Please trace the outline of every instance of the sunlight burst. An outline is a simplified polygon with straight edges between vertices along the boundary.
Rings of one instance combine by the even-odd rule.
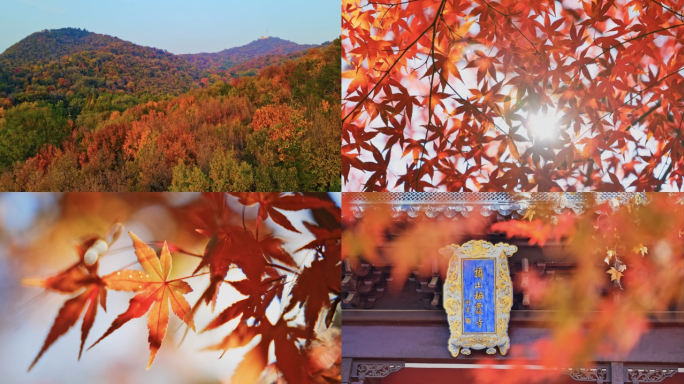
[[[545,113],[540,113],[535,115],[531,115],[528,120],[529,124],[529,131],[532,136],[541,140],[547,140],[551,139],[558,134],[559,128],[559,116],[553,111],[548,111]]]

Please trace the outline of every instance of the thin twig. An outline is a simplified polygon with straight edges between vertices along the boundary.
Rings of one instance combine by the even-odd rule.
[[[482,0],[488,7],[496,12],[501,15],[505,17],[508,22],[526,39],[533,47],[537,55],[541,58],[541,54],[540,53],[537,49],[536,45],[530,41],[527,37],[511,20],[508,15],[501,12],[497,9],[490,5],[486,0]]]
[[[434,86],[433,87],[434,79],[434,75],[436,71],[435,64],[434,50],[437,28],[437,22],[441,14],[443,7],[447,0],[443,0],[437,11],[435,19],[433,23],[432,44],[430,54],[432,61],[432,72],[430,76],[430,89],[428,103],[428,120],[426,128],[425,138],[422,147],[421,157],[418,163],[416,178],[416,191],[419,189],[420,173],[426,149],[427,141],[430,129],[433,111],[432,108],[432,98]]]
[[[611,115],[619,109],[629,103],[635,98],[644,92],[673,75],[683,70],[684,70],[684,66],[678,70],[672,72],[660,79],[654,82],[654,83],[640,91],[625,102],[608,113],[601,116],[598,120],[594,121],[591,127],[587,129],[575,138],[572,142],[573,144],[588,132],[590,132],[597,123],[607,117]]]
[[[627,43],[641,38],[655,33],[660,32],[682,26],[684,26],[684,24],[679,24],[672,26],[652,31],[642,34],[619,43],[615,45],[605,49],[598,55],[593,58],[588,62],[580,67],[575,74],[571,79],[570,82],[587,66],[592,63],[601,56],[605,53],[611,50]]]
[[[671,153],[674,148],[674,142],[672,146],[669,150],[666,156],[670,161],[669,165],[668,165],[667,169],[663,169],[663,171],[658,178],[660,182],[656,187],[656,192],[660,192],[665,179],[671,171],[673,167],[674,163],[671,158]],[[674,141],[678,140],[681,133],[682,122],[684,121],[684,116],[681,117],[678,129],[677,135],[675,136]]]
[[[684,15],[676,12],[670,8],[663,4],[657,1],[653,0],[651,0],[652,2],[657,4],[669,11],[675,15],[679,16],[681,21],[684,21]]]

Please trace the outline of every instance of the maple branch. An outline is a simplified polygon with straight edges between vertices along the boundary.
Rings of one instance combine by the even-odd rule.
[[[665,179],[672,170],[674,162],[671,158],[671,153],[674,148],[674,143],[667,153],[666,157],[670,159],[670,162],[666,170],[664,169],[660,176],[657,178],[660,182],[656,187],[656,192],[660,192]],[[684,122],[684,116],[681,117],[678,129],[677,135],[675,136],[674,141],[678,140],[681,133],[682,122]]]
[[[382,25],[384,18],[389,11],[394,8],[395,5],[391,5],[383,14],[379,22],[381,26],[383,26]]]
[[[300,273],[284,266],[279,265],[271,263],[266,263],[266,266],[269,266],[274,268],[281,269],[294,274],[298,275]],[[285,276],[280,276],[283,277]]]
[[[255,240],[257,241],[258,244],[259,238],[259,234],[260,218],[258,214],[256,220]]]
[[[629,39],[619,43],[615,45],[605,49],[598,55],[593,58],[588,62],[580,67],[570,81],[570,82],[587,66],[592,63],[601,56],[605,53],[611,50],[627,43],[641,38],[655,33],[660,32],[682,26],[684,26],[684,23],[648,32]]]
[[[663,4],[655,0],[650,0],[654,3],[659,5],[665,9],[669,11],[675,15],[680,17],[680,21],[681,20],[684,21],[683,19],[684,17],[684,15],[679,13],[675,11]]]
[[[359,106],[363,104],[368,97],[376,90],[400,60],[412,46],[416,44],[422,37],[426,33],[434,26],[439,16],[439,12],[433,21],[423,32],[419,34],[417,38],[406,47],[401,53],[371,90],[363,97],[341,121],[343,123],[354,113]],[[446,0],[443,0],[440,9],[445,4]]]
[[[530,41],[527,37],[512,21],[509,17],[509,15],[503,13],[489,4],[486,0],[482,0],[488,7],[496,12],[506,18],[506,19],[520,34],[522,36],[532,45],[537,55],[541,58],[541,54],[540,53],[537,49],[535,44]]]
[[[450,84],[446,78],[440,72],[439,74],[441,78],[445,81],[446,85],[451,89],[458,98],[457,100],[467,105],[477,112],[481,114],[491,122],[494,126],[494,127],[500,131],[510,139],[513,143],[513,146],[519,159],[520,154],[514,140],[510,137],[510,133],[505,131],[495,123],[493,119],[460,95]],[[518,165],[522,167],[522,165],[518,159]],[[500,117],[504,116],[499,115]]]
[[[405,1],[404,1],[396,3],[390,3],[374,2],[370,1],[364,6],[371,5],[385,5],[394,6],[398,5],[412,3],[412,2],[425,1],[423,0],[407,0]]]
[[[593,130],[597,123],[607,117],[611,115],[616,111],[629,103],[635,98],[640,95],[644,92],[663,81],[669,77],[672,76],[681,71],[684,70],[684,67],[670,73],[642,90],[638,92],[629,99],[614,109],[610,112],[602,116],[592,124],[591,128],[589,128],[576,137],[572,142],[573,144],[588,132]]]
[[[593,174],[594,168],[594,162],[592,158],[588,159],[588,164],[586,174],[587,178],[585,181],[584,186],[587,187],[591,186],[591,175]]]
[[[212,272],[205,272],[198,274],[194,275],[190,275],[185,277],[176,278],[176,279],[169,280],[166,282],[171,282],[180,281],[194,277],[210,274]]]
[[[651,114],[661,106],[661,101],[659,100],[656,104],[638,118],[632,122],[630,124],[625,130],[625,131],[629,131],[632,127],[638,124]]]
[[[426,127],[426,131],[421,154],[417,169],[416,180],[416,192],[419,189],[420,173],[423,161],[432,118],[433,111],[432,108],[432,98],[434,86],[433,87],[434,79],[434,75],[436,71],[435,64],[434,50],[437,28],[437,22],[440,15],[447,0],[443,0],[436,13],[435,19],[433,22],[432,44],[430,55],[432,59],[432,72],[430,78],[430,89],[428,103],[428,121]]]

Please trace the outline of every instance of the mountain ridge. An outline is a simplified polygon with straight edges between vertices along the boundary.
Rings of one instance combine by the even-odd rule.
[[[211,77],[214,81],[231,77],[252,76],[267,65],[277,65],[287,59],[316,47],[322,47],[326,45],[302,45],[275,37],[259,39],[243,46],[230,48],[214,53],[186,54],[177,55],[162,49],[140,45],[111,36],[74,28],[62,28],[36,32],[19,41],[0,54],[0,104],[42,100],[56,100],[76,94],[83,95],[106,92],[134,95],[177,95],[195,87],[202,87]],[[228,71],[237,65],[240,70]],[[247,68],[253,61],[254,67]]]
[[[210,53],[184,54],[179,56],[186,58],[188,61],[196,65],[201,69],[227,70],[236,65],[244,63],[261,56],[272,55],[282,55],[307,50],[321,45],[299,44],[287,40],[271,36],[255,40],[245,45],[226,49],[218,52]]]
[[[239,46],[227,48],[217,52],[205,52],[185,54],[175,54],[160,48],[146,46],[127,41],[114,36],[93,32],[78,28],[61,28],[57,29],[47,29],[33,33],[7,48],[4,52],[0,53],[0,60],[18,60],[48,61],[58,59],[62,56],[105,48],[111,44],[131,44],[138,47],[151,49],[171,55],[188,59],[195,57],[204,57],[209,56],[219,58],[229,57],[233,59],[235,55],[246,55],[245,59],[239,60],[236,64],[248,61],[258,56],[272,54],[286,54],[321,46],[325,44],[299,44],[288,40],[270,36],[254,40],[247,44]],[[38,45],[51,50],[48,52],[35,52],[30,49]]]

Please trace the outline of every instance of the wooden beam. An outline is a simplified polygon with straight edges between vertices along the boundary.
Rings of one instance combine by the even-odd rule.
[[[393,324],[425,324],[448,325],[446,313],[442,310],[368,310],[344,309],[343,314],[343,325],[364,324],[374,325]],[[512,310],[511,315],[510,324],[514,324],[523,326],[536,325],[544,325],[548,328],[550,322],[552,322],[555,315],[554,311],[538,310]],[[667,327],[678,326],[684,329],[684,311],[663,311],[661,312],[652,312],[648,314],[649,322],[651,327]]]
[[[484,357],[490,357],[501,363],[513,358],[521,358],[512,352],[505,356],[497,355],[487,355],[482,351],[475,351],[469,356],[452,357],[447,347],[450,334],[447,324],[404,323],[364,324],[347,322],[347,311],[343,314],[342,337],[342,354],[344,358],[401,360],[406,362],[459,363],[473,363]],[[646,364],[675,364],[684,368],[684,329],[681,325],[672,325],[652,328],[643,335],[630,353],[620,359],[624,362],[636,362]],[[550,328],[531,324],[527,326],[512,325],[509,330],[512,348],[523,348],[526,358],[533,362],[539,358],[533,348],[524,348],[550,336]],[[615,356],[598,354],[591,359],[596,362],[607,362],[614,361]]]
[[[625,382],[624,368],[624,364],[621,362],[611,362],[611,384],[624,384]]]

